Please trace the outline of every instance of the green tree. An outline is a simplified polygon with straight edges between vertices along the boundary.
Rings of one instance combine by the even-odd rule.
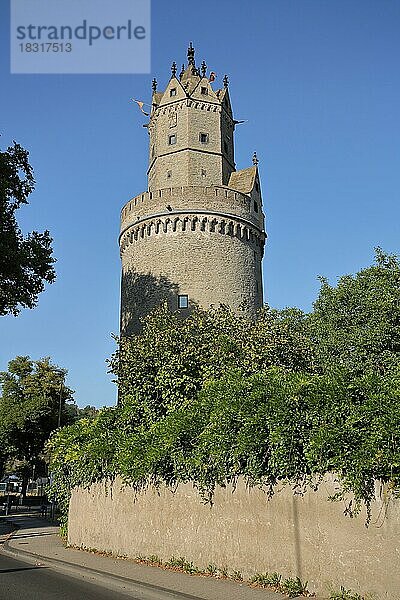
[[[293,371],[312,371],[314,362],[311,344],[307,336],[305,315],[298,309],[274,310],[265,306],[255,323],[225,307],[214,310],[197,310],[184,320],[169,311],[167,306],[161,306],[145,318],[140,335],[122,338],[120,342],[120,349],[111,359],[111,370],[117,377],[120,403],[129,405],[133,424],[145,421],[150,423],[186,401],[193,400],[206,381],[220,378],[230,369],[239,369],[246,375],[254,374],[271,366],[282,366]]]
[[[82,408],[80,407],[77,408],[77,418],[80,419],[86,419],[91,420],[95,419],[99,411],[100,410],[95,407],[90,405],[86,405],[86,406]]]
[[[1,394],[0,399],[0,443],[6,458],[16,466],[22,475],[25,487],[29,476],[34,472],[38,475],[43,474],[44,467],[43,454],[44,446],[51,432],[57,428],[59,424],[64,425],[70,424],[73,420],[68,412],[68,403],[73,400],[73,391],[64,384],[66,372],[52,364],[48,358],[35,361],[26,356],[16,358],[8,363],[8,371],[0,373]]]
[[[320,369],[325,370],[336,366],[349,368],[356,373],[360,374],[371,368],[378,372],[384,372],[398,363],[400,354],[400,263],[396,255],[388,255],[377,247],[375,257],[375,264],[353,275],[342,276],[336,286],[331,286],[325,278],[321,278],[322,284],[318,298],[314,304],[314,309],[309,318],[309,329]]]
[[[66,405],[64,410],[65,414],[65,422],[73,423],[81,419],[87,419],[91,420],[95,418],[99,410],[95,406],[88,405],[83,408],[80,407],[74,402]]]
[[[16,315],[20,312],[21,307],[32,308],[36,306],[39,293],[44,290],[44,282],[51,283],[55,280],[55,273],[53,265],[55,261],[52,255],[52,238],[47,230],[42,233],[34,231],[24,237],[18,225],[15,215],[16,210],[28,202],[28,196],[34,189],[33,171],[28,159],[29,155],[27,151],[15,142],[5,151],[0,153],[0,315],[12,314]]]

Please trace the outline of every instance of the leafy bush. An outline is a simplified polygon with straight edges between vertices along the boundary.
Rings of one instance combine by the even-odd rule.
[[[254,324],[224,307],[214,311],[197,311],[183,321],[162,306],[146,318],[141,335],[123,340],[111,363],[119,384],[119,407],[102,410],[91,421],[84,419],[56,433],[50,440],[52,488],[66,514],[71,488],[121,477],[125,483],[139,489],[149,485],[175,485],[181,482],[193,482],[204,499],[211,501],[215,485],[223,486],[241,476],[251,485],[260,485],[271,495],[277,483],[290,482],[295,488],[329,472],[336,472],[342,484],[341,497],[349,492],[355,495],[351,512],[357,512],[363,502],[369,507],[374,496],[374,480],[389,481],[393,487],[400,487],[400,362],[399,358],[400,314],[399,262],[378,250],[377,264],[353,276],[342,277],[335,289],[324,281],[312,315],[307,316],[295,309],[280,311],[264,309]]]

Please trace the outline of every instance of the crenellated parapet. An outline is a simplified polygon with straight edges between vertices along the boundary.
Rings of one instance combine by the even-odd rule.
[[[256,212],[250,196],[223,186],[212,186],[208,187],[196,186],[181,186],[161,189],[140,194],[126,203],[121,212],[121,233],[129,226],[134,224],[139,220],[151,218],[155,215],[161,215],[179,211],[204,210],[207,206],[206,213],[221,213],[234,216],[244,220],[257,229],[263,230],[264,216],[261,211]]]

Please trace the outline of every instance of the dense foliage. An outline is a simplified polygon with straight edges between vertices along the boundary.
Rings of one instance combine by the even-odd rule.
[[[39,293],[43,291],[45,282],[52,283],[55,279],[55,273],[53,265],[55,260],[52,256],[52,239],[48,231],[41,233],[34,231],[24,237],[18,225],[15,215],[16,210],[28,202],[28,197],[34,189],[33,171],[28,159],[28,152],[17,143],[0,153],[0,315],[11,314],[17,315],[22,307],[33,308],[36,304]]]
[[[375,480],[388,481],[394,487],[400,487],[400,372],[399,349],[400,300],[400,266],[398,260],[377,250],[376,264],[353,276],[342,277],[335,288],[323,280],[320,294],[310,316],[294,308],[281,311],[264,308],[254,324],[223,307],[213,311],[197,311],[183,321],[162,306],[146,318],[140,335],[121,340],[120,348],[110,363],[119,385],[119,406],[103,410],[91,421],[85,419],[55,434],[50,441],[55,491],[66,512],[71,487],[121,477],[129,485],[139,488],[151,484],[193,482],[205,499],[211,499],[214,488],[242,476],[251,484],[261,486],[272,494],[277,483],[290,482],[294,487],[315,482],[327,472],[336,472],[343,493],[352,492],[356,511],[363,501],[368,507],[373,497]]]
[[[62,426],[72,423],[74,419],[73,405],[69,404],[72,400],[72,391],[64,383],[65,372],[52,364],[48,358],[36,361],[31,360],[26,356],[16,358],[9,362],[8,371],[0,373],[0,446],[2,450],[2,460],[3,466],[8,463],[14,472],[19,472],[23,478],[24,485],[34,472],[38,476],[44,474],[45,465],[43,458],[44,445],[52,431],[57,429],[59,420]]]
[[[312,313],[309,317],[310,332],[319,362],[324,368],[334,365],[345,366],[355,374],[364,372],[369,369],[383,373],[398,363],[400,350],[400,266],[397,257],[385,254],[379,247],[376,251],[376,264],[359,272],[356,276],[347,275],[340,278],[336,287],[330,286],[325,278],[321,278],[322,287]]]
[[[257,321],[253,323],[225,307],[212,311],[197,310],[185,321],[170,312],[166,306],[162,306],[145,319],[142,335],[121,339],[120,350],[112,357],[112,370],[117,376],[120,401],[135,411],[137,422],[149,424],[185,403],[193,400],[206,381],[219,380],[229,369],[238,369],[245,375],[255,374],[272,366],[282,366],[289,370],[306,372],[313,371],[313,351],[305,329],[305,316],[300,310],[290,309],[280,311],[264,308],[260,313]]]

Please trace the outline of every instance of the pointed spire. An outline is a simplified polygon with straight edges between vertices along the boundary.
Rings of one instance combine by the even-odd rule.
[[[192,65],[195,66],[195,58],[194,60],[195,53],[194,46],[193,48],[192,42],[190,42],[187,53],[188,63],[188,65]]]
[[[182,66],[181,71],[179,76],[181,80],[184,73],[185,69],[185,65],[183,63]]]
[[[228,88],[229,82],[228,76],[225,73],[223,80],[223,82],[224,88]]]
[[[174,61],[171,66],[171,73],[172,77],[175,77],[176,76],[177,66],[175,61]]]
[[[258,160],[256,151],[255,150],[252,158],[253,165],[257,166],[259,162],[259,160]]]
[[[201,66],[201,73],[203,78],[206,77],[207,66],[204,60],[203,59]]]
[[[157,80],[154,78],[152,81],[152,90],[154,94],[157,90]]]

